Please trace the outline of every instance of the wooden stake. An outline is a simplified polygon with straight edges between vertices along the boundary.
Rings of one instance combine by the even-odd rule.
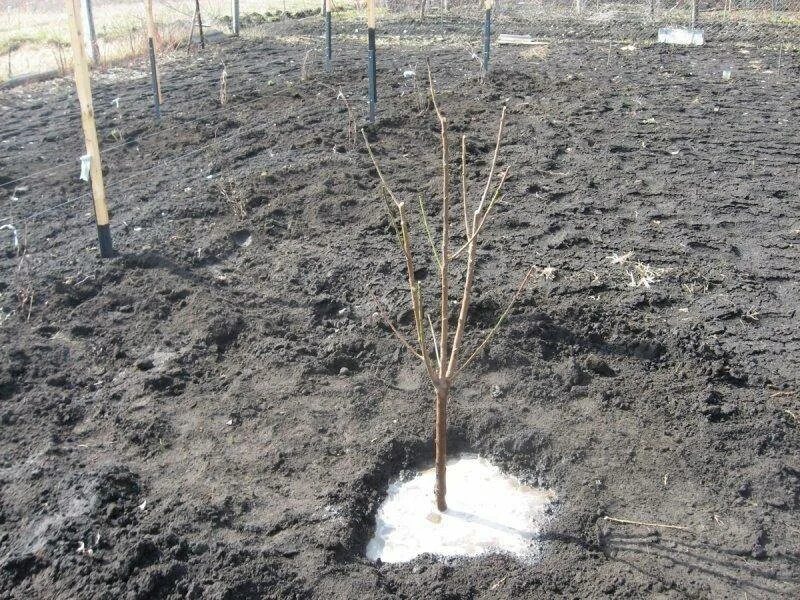
[[[90,176],[94,209],[96,220],[101,257],[106,258],[113,256],[113,248],[110,230],[110,222],[106,202],[101,159],[95,123],[89,70],[80,18],[80,0],[66,0],[67,15],[69,20],[74,60],[74,76],[81,109],[81,117],[87,155],[90,157]]]

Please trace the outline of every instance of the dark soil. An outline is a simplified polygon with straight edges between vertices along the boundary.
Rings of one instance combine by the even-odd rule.
[[[3,96],[1,218],[19,228],[25,252],[20,258],[3,234],[0,399],[0,598],[550,598],[554,597],[787,598],[800,596],[799,308],[800,59],[770,46],[728,38],[691,50],[608,39],[618,24],[572,23],[546,47],[495,47],[494,69],[483,84],[466,47],[479,48],[480,14],[464,21],[387,25],[379,55],[379,123],[367,130],[388,178],[417,215],[415,193],[426,194],[431,224],[437,224],[437,124],[406,70],[422,75],[429,54],[453,138],[467,134],[473,203],[486,175],[501,105],[509,107],[501,162],[512,169],[507,191],[482,244],[468,346],[492,327],[529,264],[554,267],[554,280],[539,279],[528,288],[493,343],[459,380],[450,409],[451,450],[479,452],[527,480],[555,488],[560,498],[535,565],[500,556],[452,560],[425,557],[403,565],[375,565],[362,558],[386,484],[404,470],[431,463],[434,397],[422,371],[376,317],[376,296],[406,328],[410,319],[402,263],[363,143],[349,134],[343,90],[361,126],[366,86],[360,24],[338,24],[337,40],[351,39],[329,76],[321,71],[318,19],[273,25],[261,39],[231,40],[164,66],[165,119],[160,129],[153,124],[145,72],[111,71],[94,79],[117,258],[99,259],[89,197],[77,176],[82,143],[77,102],[68,79],[9,92]],[[421,277],[430,301],[437,291],[424,237],[416,229]],[[508,20],[500,31],[555,35],[552,25]],[[650,287],[627,285],[639,261],[656,273]],[[683,526],[689,531],[606,522],[602,516]],[[228,70],[228,104],[219,106],[221,60]],[[636,252],[623,266],[607,257]],[[39,169],[53,169],[24,181],[13,181]]]

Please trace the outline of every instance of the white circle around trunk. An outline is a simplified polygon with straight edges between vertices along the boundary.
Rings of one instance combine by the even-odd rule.
[[[555,498],[554,492],[524,485],[516,478],[505,474],[487,460],[474,455],[465,455],[447,463],[447,511],[440,513],[435,506],[434,494],[435,472],[433,468],[420,472],[411,479],[390,484],[386,498],[377,513],[375,534],[368,544],[366,552],[367,559],[388,562],[405,562],[425,553],[447,556],[475,556],[487,553],[507,553],[522,559],[531,559],[537,552],[536,537],[549,513],[548,506]]]

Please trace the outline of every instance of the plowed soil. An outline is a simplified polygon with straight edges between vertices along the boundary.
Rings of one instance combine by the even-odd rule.
[[[506,16],[499,30],[545,37],[542,46],[495,46],[492,70],[483,82],[471,51],[479,49],[480,14],[418,24],[406,19],[379,29],[379,121],[366,130],[389,181],[412,210],[420,276],[430,305],[438,289],[415,198],[425,195],[430,225],[439,224],[438,126],[425,94],[425,58],[430,56],[441,105],[450,122],[454,168],[460,134],[468,138],[470,203],[474,206],[488,171],[500,110],[508,107],[500,163],[511,170],[506,191],[481,245],[467,350],[491,329],[530,264],[554,269],[530,284],[494,340],[457,382],[450,408],[450,452],[479,452],[526,480],[555,488],[559,498],[535,565],[500,556],[443,560],[429,555],[404,565],[374,565],[362,556],[388,481],[432,461],[433,395],[420,367],[381,322],[376,301],[407,330],[410,318],[402,261],[363,142],[349,122],[345,95],[358,129],[364,125],[366,81],[363,24],[337,23],[334,72],[322,72],[318,18],[267,26],[263,36],[229,39],[163,64],[164,116],[160,127],[153,120],[145,64],[95,74],[94,91],[117,257],[99,259],[87,186],[76,177],[83,143],[73,83],[67,79],[3,92],[0,218],[19,229],[21,249],[12,249],[10,231],[1,231],[0,485],[0,598],[637,598],[788,598],[800,596],[800,318],[800,172],[800,59],[798,53],[730,35],[691,50],[650,44],[653,28],[630,27],[622,40],[614,23],[568,22],[569,32]],[[227,102],[219,102],[222,61],[227,72]],[[681,527],[619,523],[605,517]]]

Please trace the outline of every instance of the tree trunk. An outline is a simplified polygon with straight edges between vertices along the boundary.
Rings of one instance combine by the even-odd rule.
[[[435,463],[436,476],[435,491],[434,489],[437,508],[441,513],[447,510],[446,497],[446,470],[447,448],[447,403],[449,395],[449,387],[444,387],[437,389],[436,396]]]

